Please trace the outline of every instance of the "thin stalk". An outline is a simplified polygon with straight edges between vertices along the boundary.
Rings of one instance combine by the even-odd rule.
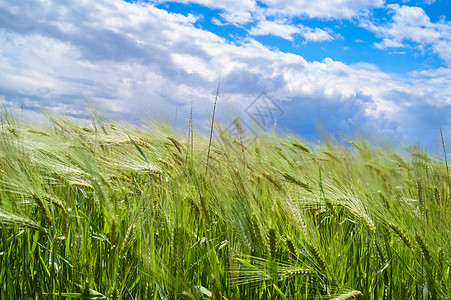
[[[193,99],[191,102],[190,120],[190,125],[191,141],[190,145],[191,149],[191,160],[193,156],[193,148],[194,142],[193,138],[194,134],[193,129]]]
[[[208,171],[209,163],[209,158],[211,149],[213,130],[214,126],[215,112],[217,102],[219,94],[220,82],[220,77],[219,75],[217,90],[216,96],[214,104],[212,119],[211,128],[210,133],[208,150],[207,157],[205,174],[207,175]]]
[[[193,150],[193,127],[192,123],[193,113],[193,99],[191,99],[191,107],[189,124],[188,139],[188,148],[186,152],[186,156],[185,160],[186,162],[186,166],[188,166],[188,157],[192,162]]]
[[[448,183],[449,189],[450,194],[451,192],[451,184],[450,180],[448,164],[447,159],[446,150],[443,135],[441,127],[440,126],[440,131],[442,144],[444,153],[445,162],[447,174]]]

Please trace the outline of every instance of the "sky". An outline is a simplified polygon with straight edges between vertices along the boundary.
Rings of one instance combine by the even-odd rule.
[[[192,106],[194,126],[208,129],[219,82],[217,118],[226,127],[236,117],[250,131],[272,130],[276,121],[278,129],[291,131],[304,138],[316,138],[323,129],[334,134],[373,136],[398,144],[419,144],[427,146],[439,144],[441,126],[446,140],[451,140],[451,1],[447,0],[260,0],[126,1],[122,0],[70,1],[44,0],[12,1],[0,0],[0,97],[7,110],[18,111],[28,119],[38,118],[41,111],[54,111],[75,118],[85,118],[90,105],[105,111],[113,118],[137,123],[144,117],[155,116],[167,120],[177,127],[187,128]]]

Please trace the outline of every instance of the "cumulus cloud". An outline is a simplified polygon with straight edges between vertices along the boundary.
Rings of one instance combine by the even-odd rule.
[[[248,32],[252,35],[270,35],[277,36],[293,42],[293,36],[299,34],[303,37],[305,41],[320,42],[333,40],[336,37],[330,29],[326,30],[318,28],[312,28],[303,26],[299,27],[290,24],[290,19],[301,16],[304,17],[326,19],[349,19],[367,13],[369,9],[384,6],[384,0],[324,0],[320,1],[302,0],[286,1],[288,0],[260,0],[262,1],[248,0],[244,1],[238,0],[217,1],[209,0],[175,0],[173,1],[159,0],[154,3],[174,2],[183,3],[194,3],[212,8],[224,10],[220,15],[223,21],[213,18],[214,24],[219,25],[233,24],[238,25],[245,25],[257,22],[257,25],[250,28]],[[267,21],[274,18],[280,18],[276,21]]]
[[[295,0],[291,1],[283,0],[264,0],[258,1],[260,5],[254,0],[248,0],[244,1],[240,0],[214,1],[216,0],[174,0],[168,1],[162,0],[158,0],[157,3],[171,2],[186,3],[194,3],[213,8],[222,9],[233,15],[235,12],[249,12],[254,13],[259,12],[263,12],[267,15],[302,16],[307,16],[313,18],[348,19],[356,16],[369,9],[376,7],[382,7],[384,4],[384,0],[323,0],[319,1],[303,0]]]
[[[312,42],[321,42],[334,40],[338,36],[332,30],[327,28],[325,29],[306,27],[308,26],[287,24],[287,20],[270,21],[266,20],[263,20],[258,22],[256,26],[251,28],[249,31],[250,34],[254,36],[268,35],[277,36],[290,41],[294,41],[294,36],[299,36],[303,37],[305,41]]]
[[[249,11],[242,10],[239,10],[235,11],[227,11],[220,14],[221,17],[225,20],[226,24],[232,23],[233,24],[246,24],[252,21],[253,21],[253,17]]]
[[[383,6],[385,0],[325,0],[321,1],[299,0],[294,1],[278,0],[265,0],[259,1],[249,0],[245,1],[235,0],[222,1],[204,0],[177,0],[169,2],[188,3],[193,3],[206,6],[211,8],[223,10],[219,15],[222,19],[214,18],[211,21],[216,25],[248,25],[253,23],[257,23],[248,30],[250,34],[255,36],[264,35],[270,35],[277,36],[290,41],[294,41],[294,36],[299,35],[309,42],[321,42],[334,40],[338,35],[330,29],[311,28],[306,26],[296,26],[291,24],[290,20],[295,17],[304,17],[326,19],[349,19],[367,13],[369,9]],[[160,0],[153,3],[163,3],[169,1]]]
[[[253,35],[269,35],[278,36],[287,40],[293,41],[293,35],[298,34],[302,31],[296,26],[278,23],[279,22],[263,20],[265,21],[259,21],[256,27],[251,28],[249,32]]]
[[[304,37],[305,40],[313,42],[321,42],[334,40],[336,36],[339,36],[335,34],[334,34],[332,30],[327,28],[325,29],[316,28],[312,28],[305,26],[301,26],[301,30],[300,34]]]
[[[146,110],[173,115],[176,107],[180,116],[189,114],[190,103],[193,98],[197,122],[205,122],[210,114],[217,80],[221,73],[221,106],[231,102],[241,111],[263,90],[279,103],[286,114],[280,126],[296,127],[300,124],[311,124],[316,117],[326,121],[328,125],[339,130],[363,126],[375,131],[389,132],[395,135],[418,136],[418,127],[428,124],[415,117],[429,109],[434,116],[451,110],[451,77],[448,68],[413,73],[405,80],[395,79],[371,65],[362,63],[351,66],[331,59],[309,62],[299,55],[273,50],[250,38],[237,42],[230,42],[212,33],[195,27],[196,16],[171,13],[148,4],[127,3],[119,0],[80,1],[65,3],[34,0],[26,2],[0,3],[0,58],[0,70],[2,74],[0,93],[4,98],[29,107],[55,108],[73,115],[83,115],[84,98],[88,98],[113,111],[127,115],[131,118]],[[311,39],[321,40],[321,35],[312,30]],[[307,27],[299,27],[301,36]],[[432,128],[428,125],[425,132]]]
[[[383,50],[387,48],[400,48],[404,47],[403,43],[400,42],[392,39],[385,38],[380,42],[375,42],[374,45],[377,48]]]
[[[369,8],[380,7],[384,5],[384,0],[331,0],[321,1],[299,0],[290,1],[280,0],[263,0],[262,2],[268,6],[268,10],[273,13],[277,13],[287,15],[305,15],[314,18],[348,19],[358,15]]]
[[[390,22],[386,23],[378,24],[367,19],[362,22],[362,26],[370,31],[374,32],[379,37],[384,39],[374,44],[379,49],[404,47],[406,43],[413,43],[422,46],[430,46],[450,67],[451,63],[451,56],[449,50],[451,46],[451,23],[447,22],[443,19],[436,23],[432,22],[423,9],[419,7],[403,6],[396,4],[386,6],[392,14],[392,18]]]
[[[256,9],[257,5],[256,0],[225,0],[221,1],[211,0],[177,0],[173,1],[173,0],[169,1],[163,0],[150,1],[156,3],[174,2],[179,3],[185,3],[183,4],[194,3],[199,4],[208,7],[213,8],[217,8],[232,12],[233,11],[252,11]]]

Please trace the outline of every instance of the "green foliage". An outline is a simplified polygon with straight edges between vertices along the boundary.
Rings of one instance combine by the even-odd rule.
[[[343,146],[330,140],[320,144],[306,143],[291,136],[264,135],[248,145],[224,133],[214,139],[193,132],[190,125],[187,142],[163,124],[149,123],[138,128],[127,124],[112,124],[99,117],[93,117],[90,126],[77,124],[67,118],[50,116],[48,126],[41,128],[16,121],[8,114],[0,132],[0,295],[7,299],[51,298],[112,299],[367,299],[446,299],[451,293],[451,218],[450,181],[445,163],[428,155],[423,149],[410,148],[405,156],[391,150],[374,148],[364,141],[355,141]]]

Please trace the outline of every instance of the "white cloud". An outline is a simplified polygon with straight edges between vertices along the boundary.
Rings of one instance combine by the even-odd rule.
[[[249,11],[240,10],[236,10],[238,11],[227,11],[219,15],[228,23],[237,24],[246,24],[252,21],[254,19]]]
[[[281,24],[277,22],[264,20],[257,23],[257,27],[254,27],[249,30],[249,33],[253,35],[269,35],[278,36],[287,40],[293,41],[293,35],[298,34],[301,32],[300,28],[292,25]]]
[[[426,135],[432,125],[422,123],[422,113],[429,111],[428,115],[447,123],[446,114],[451,108],[451,76],[448,68],[414,73],[404,81],[394,78],[368,64],[350,66],[331,59],[309,62],[299,55],[271,50],[253,39],[232,43],[212,33],[195,27],[196,17],[170,13],[152,6],[127,3],[122,1],[71,2],[69,6],[51,2],[34,0],[26,3],[16,2],[0,7],[3,14],[9,16],[1,21],[0,42],[0,71],[2,75],[0,94],[8,100],[29,106],[55,108],[74,114],[83,114],[84,97],[97,101],[112,111],[135,116],[147,110],[172,116],[177,106],[179,118],[189,115],[190,101],[194,100],[196,120],[203,121],[210,115],[217,79],[221,73],[221,94],[225,100],[231,94],[239,109],[247,106],[260,92],[265,91],[274,99],[281,101],[288,123],[280,125],[294,126],[303,122],[308,125],[320,118],[330,126],[339,129],[362,125],[374,131],[383,131],[410,136]]]
[[[277,36],[293,42],[293,36],[298,35],[302,36],[307,42],[319,42],[330,41],[338,37],[329,29],[312,28],[304,26],[297,26],[290,23],[290,18],[303,16],[332,19],[348,19],[359,15],[371,8],[383,6],[385,0],[325,0],[321,1],[299,0],[294,1],[278,0],[263,0],[259,2],[264,5],[259,6],[256,1],[250,0],[246,1],[236,0],[221,1],[205,0],[176,0],[172,2],[187,3],[195,3],[209,7],[224,10],[219,16],[224,20],[222,21],[217,18],[212,19],[213,24],[220,26],[229,24],[240,25],[245,25],[254,22],[258,24],[249,29],[249,33],[254,36],[265,35],[270,35]],[[276,17],[275,21],[267,20]],[[163,3],[166,1],[161,0],[157,3]]]
[[[415,1],[409,0],[402,0],[402,3],[417,2],[415,3],[421,2],[425,4],[430,5],[436,2],[438,0],[419,0]]]
[[[439,54],[442,59],[446,62],[448,66],[451,66],[451,37],[445,40],[441,40],[433,44],[433,50]]]
[[[263,0],[262,2],[267,4],[270,12],[287,15],[305,15],[311,17],[338,19],[348,19],[356,16],[367,9],[376,7],[380,7],[384,5],[384,0],[325,0],[321,1],[301,0],[285,1],[287,0]]]
[[[369,9],[384,6],[385,0],[323,0],[319,1],[305,0],[294,0],[290,1],[284,0],[264,0],[258,1],[262,5],[258,5],[256,0],[228,0],[224,1],[208,0],[173,0],[169,1],[163,0],[158,0],[154,3],[176,2],[179,3],[194,3],[206,6],[212,8],[221,9],[226,12],[222,15],[225,20],[231,23],[245,24],[249,22],[251,16],[257,16],[261,15],[268,16],[283,16],[290,17],[307,16],[311,18],[344,19],[349,19],[365,12]]]
[[[313,28],[301,25],[295,26],[296,25],[284,24],[288,21],[284,20],[274,21],[263,20],[263,21],[258,22],[257,26],[250,29],[249,32],[250,34],[255,36],[262,35],[271,35],[280,37],[293,42],[293,36],[299,35],[303,37],[306,41],[313,42],[319,42],[330,41],[334,39],[335,34],[329,29],[324,30],[319,28]]]
[[[377,65],[370,63],[362,62],[358,62],[360,63],[355,63],[350,66],[353,68],[359,70],[359,69],[364,70],[366,70],[376,72],[381,72],[381,71]]]
[[[412,80],[412,84],[414,84],[417,90],[419,97],[424,97],[424,103],[427,103],[429,105],[440,108],[446,105],[451,105],[451,69],[441,67],[441,68],[429,70],[424,70],[411,72]],[[431,98],[430,96],[431,92],[435,94],[435,97]]]
[[[375,42],[374,45],[376,47],[379,49],[383,50],[387,48],[401,48],[405,46],[400,42],[392,39],[385,38],[380,42]]]
[[[304,26],[302,26],[301,29],[301,33],[300,33],[307,41],[316,42],[330,41],[336,39],[334,38],[332,30],[328,29],[324,30],[319,28],[312,28]]]
[[[384,39],[380,42],[373,43],[378,49],[404,47],[406,43],[413,43],[419,45],[422,49],[425,46],[432,46],[432,49],[449,65],[451,65],[451,57],[449,47],[451,44],[451,23],[447,22],[443,19],[436,23],[431,22],[429,18],[423,9],[419,7],[401,6],[397,4],[387,5],[393,16],[389,23],[376,24],[368,20],[363,20],[361,25],[365,28],[375,33],[379,37]]]
[[[255,0],[224,0],[220,1],[212,0],[173,0],[169,1],[161,0],[151,1],[154,3],[159,3],[172,2],[188,4],[189,3],[194,3],[202,5],[207,7],[214,8],[218,8],[230,11],[237,10],[244,10],[251,11],[255,9],[257,5]]]
[[[185,54],[173,53],[171,57],[174,64],[180,67],[188,74],[197,74],[203,78],[203,79],[208,81],[209,79],[213,78],[217,75],[211,68],[208,62],[201,58],[201,57],[190,55]]]

